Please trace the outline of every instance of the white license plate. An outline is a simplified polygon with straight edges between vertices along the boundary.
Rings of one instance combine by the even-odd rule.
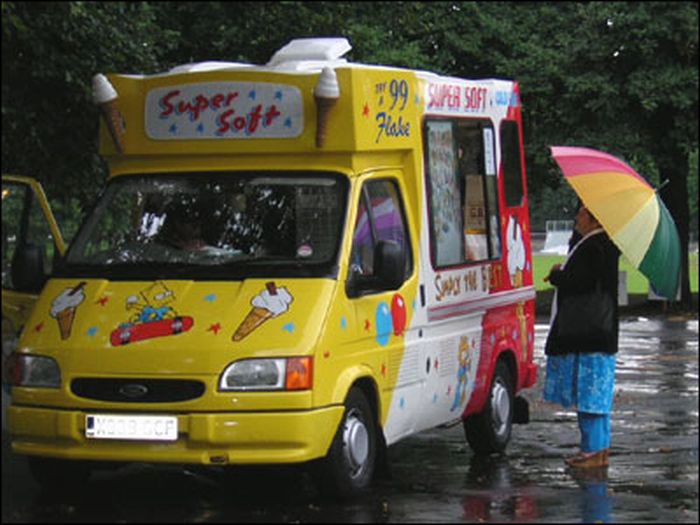
[[[142,416],[86,415],[85,437],[95,439],[117,439],[163,441],[177,441],[178,432],[177,417],[169,416]]]

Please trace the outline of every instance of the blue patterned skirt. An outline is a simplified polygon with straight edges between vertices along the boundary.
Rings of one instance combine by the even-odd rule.
[[[544,389],[544,401],[560,404],[565,408],[576,407],[579,412],[585,412],[595,414],[610,414],[612,410],[614,390],[615,368],[615,355],[603,353],[583,353],[554,356],[547,356],[546,375]]]

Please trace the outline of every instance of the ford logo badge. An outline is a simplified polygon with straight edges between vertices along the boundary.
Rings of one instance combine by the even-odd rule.
[[[149,390],[145,385],[134,383],[125,384],[119,388],[119,393],[125,397],[132,399],[137,399],[143,397],[147,394]]]

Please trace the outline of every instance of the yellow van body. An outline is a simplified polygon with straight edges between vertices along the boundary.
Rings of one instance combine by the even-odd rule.
[[[19,341],[18,356],[43,356],[60,377],[57,384],[36,386],[21,380],[31,374],[18,371],[9,414],[13,451],[32,456],[80,460],[213,464],[301,463],[326,457],[339,433],[360,446],[358,462],[365,458],[366,428],[343,423],[349,391],[360,390],[370,408],[378,442],[390,444],[415,432],[489,411],[498,416],[494,373],[506,369],[511,396],[536,381],[533,361],[534,294],[518,88],[515,82],[459,80],[416,71],[347,63],[339,58],[285,61],[283,57],[266,67],[226,64],[185,67],[154,76],[108,75],[117,97],[103,104],[100,148],[110,168],[109,187],[168,174],[168,183],[187,176],[189,184],[212,176],[212,188],[245,173],[253,185],[285,185],[284,177],[298,177],[301,185],[338,188],[338,239],[327,270],[314,276],[294,273],[315,250],[312,243],[294,245],[296,265],[267,277],[264,265],[226,279],[214,265],[210,275],[154,267],[145,274],[110,271],[111,260],[95,252],[92,266],[82,229],[70,246],[65,263],[45,287]],[[382,234],[357,234],[369,208],[376,210],[387,194],[397,195],[391,229],[403,218],[404,274],[391,286],[352,287],[354,244]],[[461,158],[450,132],[459,128],[478,145],[483,184],[471,175],[478,188],[493,187],[494,198],[451,200],[443,179]],[[506,203],[501,123],[514,124],[520,197],[515,206]],[[228,367],[249,360],[241,369],[281,375],[269,389],[247,382],[256,378]],[[469,260],[469,235],[482,255]],[[318,85],[336,81],[337,97],[332,92]],[[382,218],[375,215],[371,227],[382,230]],[[260,305],[270,299],[277,305],[268,310]],[[288,190],[298,199],[307,190]],[[445,214],[453,203],[459,213]],[[463,248],[453,249],[449,235]]]

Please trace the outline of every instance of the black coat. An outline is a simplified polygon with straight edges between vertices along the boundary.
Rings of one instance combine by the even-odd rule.
[[[581,243],[570,257],[563,269],[553,271],[549,280],[557,289],[557,308],[565,298],[577,296],[595,289],[597,281],[601,283],[601,289],[613,299],[614,310],[613,323],[607,330],[588,330],[585,325],[587,320],[584,315],[579,319],[585,335],[572,339],[566,340],[558,335],[558,314],[555,318],[546,342],[545,355],[561,355],[570,353],[593,352],[616,353],[618,348],[618,331],[619,327],[617,306],[618,298],[618,265],[620,252],[605,233],[598,233],[591,236]]]

